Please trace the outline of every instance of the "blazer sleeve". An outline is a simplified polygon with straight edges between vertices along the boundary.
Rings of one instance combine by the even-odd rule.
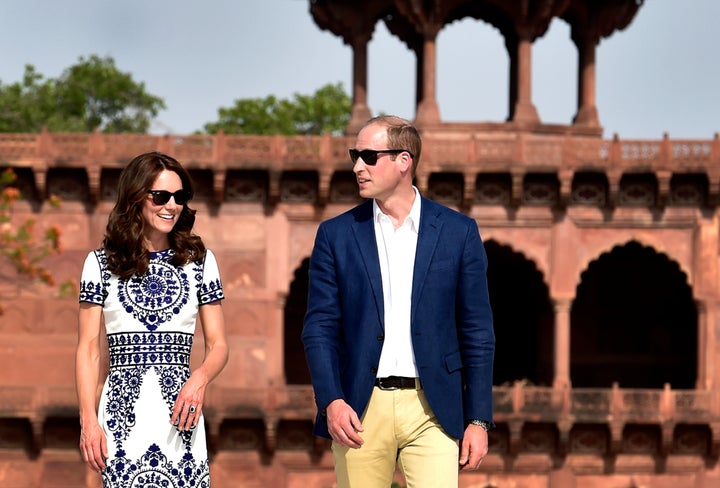
[[[464,368],[464,385],[463,406],[465,420],[477,418],[492,421],[492,387],[495,340],[492,315],[489,299],[487,279],[487,257],[479,233],[476,222],[472,220],[467,227],[459,279],[456,306],[458,317],[458,337]]]
[[[319,411],[323,412],[329,403],[338,398],[344,398],[340,377],[339,350],[340,350],[341,308],[336,270],[336,257],[333,252],[326,225],[321,224],[317,233],[309,265],[308,308],[305,316],[302,334],[302,339],[315,394],[315,400]]]

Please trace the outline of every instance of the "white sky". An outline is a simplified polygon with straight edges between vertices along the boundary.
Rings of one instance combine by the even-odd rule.
[[[217,119],[217,108],[231,106],[237,98],[291,97],[295,93],[310,94],[325,84],[341,82],[350,93],[352,52],[339,37],[318,28],[310,15],[308,0],[0,0],[0,83],[9,84],[21,80],[25,64],[33,64],[44,77],[57,77],[83,55],[113,56],[119,69],[131,73],[135,81],[146,83],[147,91],[164,99],[168,108],[160,113],[152,132],[188,134]],[[710,139],[720,128],[720,45],[713,31],[720,17],[720,0],[646,0],[629,27],[603,40],[598,48],[596,98],[605,137],[660,139],[665,131],[672,138]],[[437,93],[441,117],[444,121],[503,121],[508,115],[508,58],[500,32],[483,22],[467,19],[445,27],[438,37]],[[547,34],[533,45],[532,99],[543,122],[570,123],[577,104],[577,53],[566,23],[556,18]],[[386,112],[414,119],[415,56],[379,22],[369,48],[368,103],[373,113]]]

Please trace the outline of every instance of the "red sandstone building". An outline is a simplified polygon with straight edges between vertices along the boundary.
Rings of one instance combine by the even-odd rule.
[[[367,45],[379,21],[417,54],[417,123],[425,140],[416,184],[424,194],[473,216],[479,224],[490,262],[489,281],[497,338],[495,404],[497,429],[491,432],[491,451],[478,472],[461,475],[461,486],[491,488],[711,487],[720,485],[720,353],[718,349],[720,140],[607,140],[603,136],[595,100],[595,50],[599,40],[629,25],[642,1],[536,0],[517,1],[313,0],[309,7],[318,26],[339,35],[353,50],[353,116],[344,137],[173,136],[76,134],[0,134],[0,166],[14,168],[24,199],[13,209],[16,219],[37,218],[39,226],[60,225],[64,252],[47,263],[58,279],[78,279],[86,252],[99,246],[121,168],[136,154],[153,148],[170,153],[186,164],[197,182],[198,231],[219,258],[227,299],[225,305],[231,360],[208,394],[205,412],[209,429],[214,487],[333,487],[334,481],[328,444],[310,435],[314,406],[299,335],[305,307],[307,264],[318,223],[358,203],[357,189],[347,154],[359,125],[372,114],[366,104]],[[5,312],[0,319],[0,487],[97,487],[100,478],[83,467],[77,445],[79,430],[73,376],[77,299],[55,297],[55,291],[21,285],[5,268],[0,293]],[[510,62],[508,119],[497,123],[449,123],[442,120],[435,96],[435,39],[444,25],[467,16],[490,23],[504,36]],[[530,99],[531,44],[545,33],[553,17],[567,22],[579,54],[577,114],[569,125],[544,124]],[[65,202],[59,210],[42,203],[52,193]]]

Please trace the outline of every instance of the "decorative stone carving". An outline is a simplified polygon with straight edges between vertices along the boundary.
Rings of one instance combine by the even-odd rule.
[[[265,202],[268,197],[269,179],[267,171],[255,170],[230,170],[226,178],[225,199],[229,202]]]
[[[280,183],[280,200],[284,203],[315,203],[318,193],[318,178],[317,173],[308,171],[292,171],[283,173]]]

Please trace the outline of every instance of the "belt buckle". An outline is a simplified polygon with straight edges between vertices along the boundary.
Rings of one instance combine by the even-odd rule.
[[[379,388],[384,391],[391,391],[396,390],[399,388],[395,386],[385,386],[383,383],[384,378],[378,378],[377,384],[378,383]]]

